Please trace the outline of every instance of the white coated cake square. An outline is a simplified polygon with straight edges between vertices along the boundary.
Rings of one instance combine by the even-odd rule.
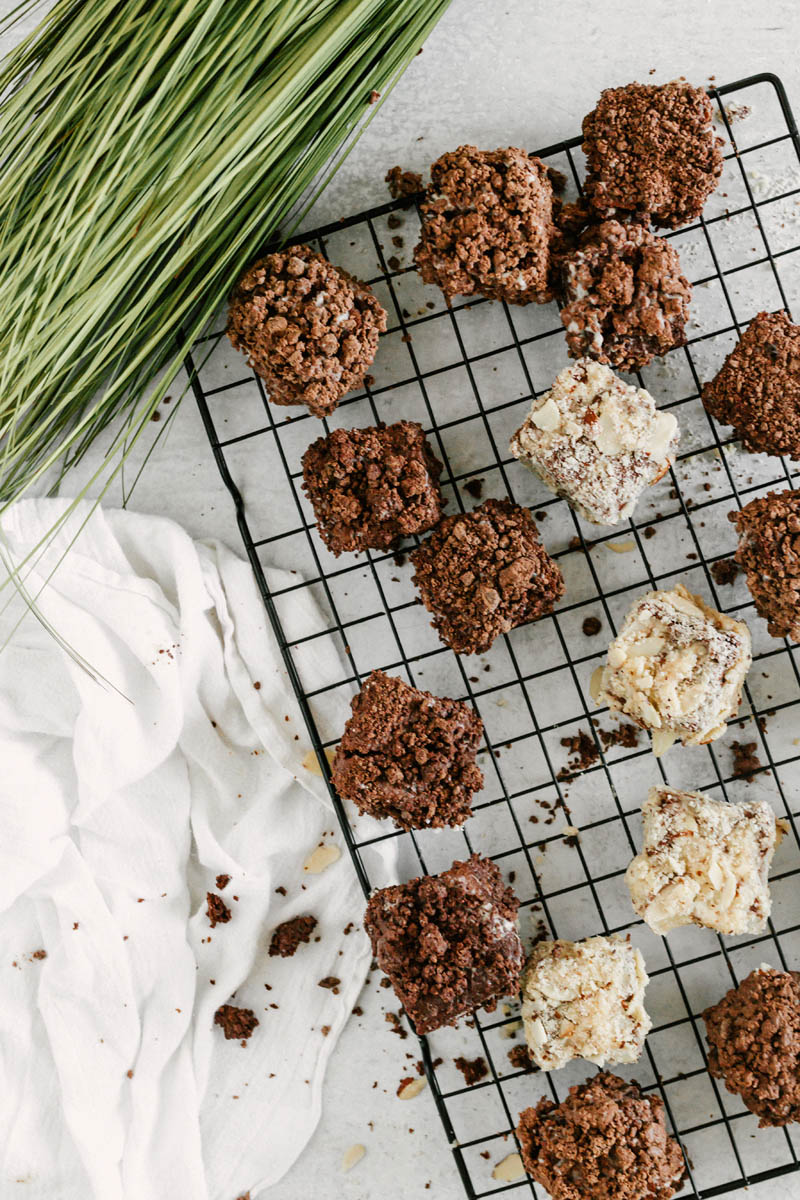
[[[652,397],[645,389],[623,382],[609,367],[584,357],[560,372],[550,390],[537,398],[524,422],[510,442],[511,453],[536,473],[552,491],[563,498],[588,521],[603,525],[614,525],[630,517],[644,488],[658,480],[668,468],[679,441],[678,423],[672,414],[657,411]]]
[[[610,644],[606,666],[595,671],[591,684],[592,699],[622,713],[653,734],[653,751],[659,756],[677,739],[685,745],[706,744],[722,735],[728,719],[738,710],[743,682],[752,661],[751,640],[747,625],[709,607],[702,599],[679,585],[669,591],[649,591],[632,606],[617,638]]]
[[[542,941],[534,948],[522,976],[522,1014],[526,1038],[531,1057],[542,1070],[560,1068],[577,1057],[598,1065],[633,1062],[639,1059],[651,1022],[644,1008],[644,993],[648,979],[642,954],[624,938],[596,936],[577,942],[562,940]]]
[[[698,792],[686,792],[664,787],[653,787],[643,807],[643,851],[631,861],[626,877],[634,908],[655,933],[663,935],[674,928],[692,923],[729,935],[761,932],[772,910],[767,876],[773,856],[785,829],[765,799],[736,804],[712,798]]]

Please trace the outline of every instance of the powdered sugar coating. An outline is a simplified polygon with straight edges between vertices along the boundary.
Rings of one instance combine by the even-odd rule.
[[[658,412],[649,392],[620,380],[609,367],[585,357],[559,373],[551,389],[535,401],[527,418],[510,442],[511,453],[534,471],[553,492],[564,497],[583,517],[596,524],[613,525],[631,516],[642,490],[659,479],[668,468],[679,441],[678,423],[672,414]]]

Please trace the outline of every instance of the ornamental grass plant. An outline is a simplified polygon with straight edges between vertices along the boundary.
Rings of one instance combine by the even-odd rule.
[[[313,184],[321,187],[361,125],[378,111],[377,92],[385,96],[447,6],[449,0],[57,0],[40,25],[0,63],[0,510],[31,490],[56,486],[105,432],[103,463],[83,490],[101,494],[117,475],[180,368],[185,355],[244,267],[287,223]],[[34,9],[34,0],[25,0],[0,25],[1,33]],[[14,564],[10,577],[21,586],[26,564]]]

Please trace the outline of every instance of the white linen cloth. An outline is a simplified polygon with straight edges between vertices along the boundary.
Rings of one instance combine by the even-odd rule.
[[[51,624],[114,688],[101,686],[70,660],[33,616],[25,616],[0,656],[0,1182],[0,1195],[40,1200],[231,1200],[274,1184],[297,1156],[317,1123],[324,1067],[364,978],[370,952],[362,931],[342,932],[364,907],[347,854],[320,874],[303,874],[303,864],[318,844],[338,841],[322,780],[302,764],[311,749],[248,565],[219,544],[196,544],[172,521],[125,512],[96,510],[37,602]],[[5,553],[18,563],[43,537],[67,502],[21,501],[1,521]],[[301,946],[293,958],[267,957],[271,933],[278,922],[306,912],[317,917],[320,940]],[[260,1024],[244,1048],[213,1025],[213,1014],[231,1001],[254,1010]],[[90,512],[82,505],[26,582],[35,594]],[[205,899],[220,872],[232,877],[222,896],[234,913],[230,922],[210,930]],[[0,642],[7,640],[25,608],[9,586],[0,595]],[[320,618],[300,591],[292,613],[294,632],[312,632]],[[317,666],[321,684],[334,669],[321,643]],[[317,984],[328,975],[342,980],[338,994]]]

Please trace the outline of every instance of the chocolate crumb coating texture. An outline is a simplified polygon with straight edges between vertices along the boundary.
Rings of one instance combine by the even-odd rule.
[[[587,356],[626,372],[634,371],[685,342],[684,328],[689,315],[691,286],[681,272],[679,256],[671,244],[639,224],[607,220],[586,230],[579,238],[577,247],[560,257],[561,280],[565,303],[561,313],[571,357]]]
[[[746,572],[747,584],[759,615],[767,621],[769,633],[774,637],[786,637],[800,643],[800,489],[790,491],[771,492],[750,502],[741,511],[730,513],[729,518],[736,526],[739,536],[735,560]]]
[[[416,263],[424,282],[438,285],[446,296],[478,294],[516,304],[549,301],[552,297],[550,282],[550,244],[553,233],[553,190],[546,166],[540,160],[515,147],[484,152],[468,144],[441,156],[431,167],[431,181],[421,205],[422,222],[420,240],[414,251]]]
[[[540,543],[535,523],[529,511],[508,500],[489,499],[469,513],[455,514],[443,520],[428,539],[410,555],[422,601],[434,617],[433,624],[443,641],[458,653],[479,653],[487,651],[497,636],[550,612],[565,588],[561,572]]]
[[[781,1126],[800,1120],[800,973],[779,971],[763,965],[748,975],[737,987],[729,990],[721,1000],[703,1013],[709,1045],[709,1071],[716,1077],[723,1079],[728,1091],[740,1095],[747,1108],[759,1118],[759,1126]]]
[[[536,473],[554,493],[563,496],[580,515],[594,523],[612,526],[631,516],[641,492],[665,473],[679,442],[678,424],[673,414],[658,412],[648,391],[623,382],[606,366],[585,357],[559,373],[551,389],[534,401],[530,413],[510,442],[511,453]]]
[[[583,119],[583,149],[588,161],[585,194],[599,216],[634,214],[648,217],[656,225],[675,228],[699,217],[707,197],[715,190],[723,169],[722,140],[712,131],[713,104],[704,90],[676,80],[665,85],[635,84],[604,90],[596,108]]]
[[[533,1179],[545,1188],[553,1200],[669,1200],[677,1192],[686,1169],[679,1143],[667,1134],[663,1101],[656,1095],[643,1095],[639,1086],[610,1073],[600,1072],[584,1084],[571,1086],[568,1097],[559,1104],[546,1098],[520,1114],[517,1130],[524,1166]]]
[[[443,504],[439,483],[443,464],[433,455],[421,426],[415,422],[401,421],[388,426],[357,429],[338,429],[312,443],[303,455],[303,489],[311,501],[320,535],[330,551],[337,556],[343,552],[357,552],[367,548],[389,549],[403,538],[432,528],[440,520]]]
[[[481,719],[470,705],[411,687],[401,679],[374,670],[352,702],[352,715],[348,720],[332,766],[332,781],[341,798],[352,801],[360,811],[378,818],[390,817],[398,827],[406,830],[461,825],[470,814],[473,794],[483,786],[483,776],[475,761],[483,730]]]
[[[800,459],[800,326],[792,324],[785,311],[774,313],[761,312],[752,320],[715,378],[703,387],[702,398],[707,411],[722,423],[732,426],[747,450]]]
[[[364,922],[377,963],[391,981],[394,991],[420,1035],[451,1024],[480,1006],[492,1010],[498,998],[516,992],[523,960],[523,951],[516,925],[518,902],[511,889],[504,885],[498,867],[491,861],[474,854],[465,862],[458,861],[439,876],[424,876],[376,891],[368,903]]]
[[[313,415],[320,417],[330,414],[347,392],[360,386],[376,355],[379,333],[386,330],[386,313],[369,287],[304,245],[296,245],[259,260],[244,273],[232,295],[228,315],[227,334],[233,346],[247,354],[250,367],[265,381],[271,402],[281,405],[305,404]]]
[[[624,713],[653,734],[653,751],[659,756],[677,739],[685,745],[705,744],[723,735],[727,719],[738,710],[743,682],[752,660],[750,635],[746,625],[714,610],[680,584],[670,591],[651,591],[640,598],[629,611],[619,635],[609,647],[607,666],[599,669],[592,681],[592,698]]]

